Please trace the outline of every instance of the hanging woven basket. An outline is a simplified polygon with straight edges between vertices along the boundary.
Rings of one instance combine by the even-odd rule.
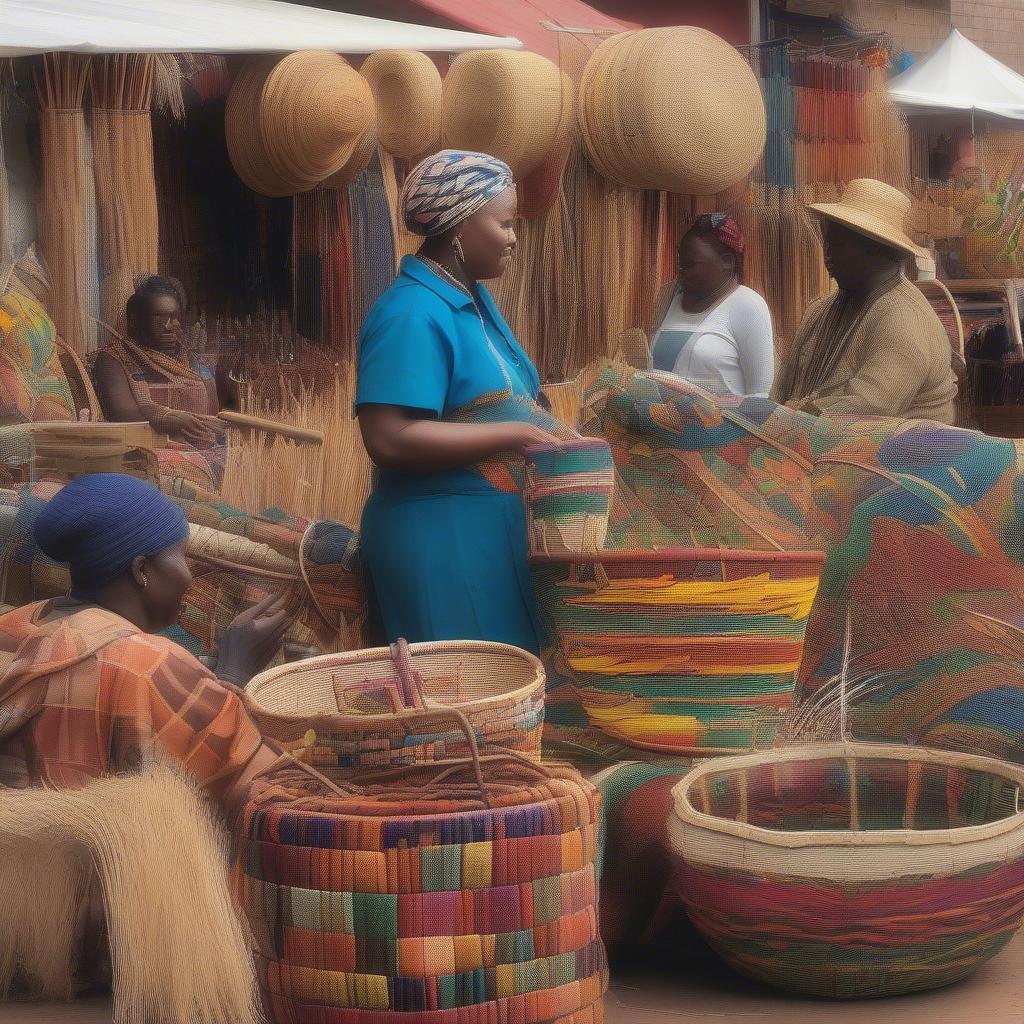
[[[1020,806],[1024,767],[983,757],[916,747],[847,742],[790,748],[709,762],[691,771],[673,790],[674,808],[668,827],[675,868],[675,885],[693,923],[731,966],[768,984],[806,994],[847,998],[889,996],[947,985],[969,975],[1010,941],[1024,917],[1024,815]]]
[[[442,766],[417,766],[360,776],[358,785],[335,776],[311,778],[309,766],[283,764],[254,784],[240,833],[241,900],[255,940],[257,974],[268,1010],[277,1021],[329,1019],[337,1024],[396,1024],[413,1019],[426,1024],[492,1024],[498,1020],[526,1024],[600,1024],[608,969],[598,929],[596,874],[599,798],[595,789],[570,768],[543,767],[508,754],[478,757],[469,725],[462,720],[472,757]],[[436,713],[408,712],[409,728],[427,733],[437,728]]]
[[[384,50],[370,55],[361,66],[360,72],[369,85],[376,102],[380,144],[383,149],[397,157],[411,160],[432,154],[440,148],[442,95],[442,78],[435,63],[424,53],[405,50]]]
[[[738,51],[713,33],[694,27],[646,29],[619,34],[604,41],[589,59],[580,83],[579,122],[586,153],[599,172],[610,181],[621,186],[703,196],[716,195],[746,177],[762,154],[766,137],[766,109],[754,72]]]
[[[572,97],[566,93],[570,83],[555,64],[542,56],[525,51],[485,50],[462,53],[456,58],[444,79],[443,98],[443,140],[446,147],[485,153],[506,161],[518,181],[533,172],[545,159],[564,135],[567,111],[572,109]]]
[[[441,720],[435,730],[411,729],[399,713],[411,709],[450,707],[466,716],[481,747],[514,750],[539,761],[544,704],[545,672],[537,658],[511,645],[472,641],[454,641],[415,644],[318,657],[272,669],[255,677],[244,691],[248,709],[265,734],[279,741],[309,764],[337,768],[393,766],[431,761],[467,754],[462,732]]]

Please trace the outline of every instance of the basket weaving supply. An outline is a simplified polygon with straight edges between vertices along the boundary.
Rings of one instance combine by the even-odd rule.
[[[761,92],[750,66],[735,49],[711,32],[691,26],[626,32],[605,40],[589,59],[580,84],[579,120],[583,144],[592,163],[607,180],[627,187],[699,195],[715,195],[746,177],[761,156],[766,139],[766,114]]]
[[[395,770],[354,782],[305,775],[298,765],[278,768],[254,785],[241,832],[241,901],[255,937],[257,972],[268,1009],[276,1021],[329,1020],[337,1024],[487,1024],[516,1021],[525,1024],[600,1024],[607,978],[606,959],[598,928],[595,868],[599,802],[596,791],[570,768],[543,767],[508,756],[476,758],[468,761]]]
[[[710,762],[695,769],[677,785],[668,828],[676,869],[675,884],[692,922],[731,966],[768,984],[801,993],[844,998],[893,995],[939,987],[965,978],[1010,941],[1024,916],[1024,814],[1019,807],[1024,771],[1018,766],[982,757],[912,747],[847,742],[790,748]]]
[[[552,61],[535,53],[509,50],[467,51],[456,57],[445,77],[443,85],[443,142],[446,147],[484,153],[508,163],[518,181],[533,172],[564,137],[567,124],[572,115],[571,82]]]
[[[482,749],[509,749],[539,761],[546,674],[537,658],[517,648],[497,643],[457,641],[413,644],[407,648],[409,672],[405,672],[391,650],[383,648],[326,656],[269,670],[254,678],[245,691],[249,710],[265,734],[277,740],[305,760],[322,768],[368,768],[434,761],[465,754],[465,740],[449,720],[432,729],[411,726],[393,715],[399,711],[417,707],[453,707],[467,718]]]
[[[436,64],[424,53],[407,50],[383,50],[369,55],[360,67],[360,73],[368,83],[375,99],[377,110],[379,142],[382,148],[394,156],[413,161],[439,149],[441,136],[442,80]]]
[[[576,696],[591,724],[615,738],[645,749],[689,755],[743,751],[769,746],[779,730],[793,694],[807,620],[815,596],[823,555],[815,552],[767,552],[680,549],[651,551],[605,551],[592,554],[530,555],[540,610],[571,672]]]

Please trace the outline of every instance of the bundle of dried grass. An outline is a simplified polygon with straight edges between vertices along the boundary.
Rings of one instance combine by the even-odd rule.
[[[79,791],[0,790],[0,853],[5,868],[0,873],[0,996],[8,997],[17,982],[36,998],[69,999],[75,995],[77,964],[94,894],[102,901],[113,971],[114,1021],[118,1024],[245,1024],[260,1020],[251,958],[229,891],[227,839],[195,785],[167,766],[150,766],[137,775],[99,779]]]
[[[95,332],[90,327],[89,269],[91,264],[88,217],[86,128],[82,106],[90,68],[90,58],[70,53],[48,53],[33,70],[40,110],[41,172],[39,231],[42,252],[49,269],[52,284],[50,312],[60,335],[76,352],[83,354],[94,347]]]
[[[95,58],[91,67],[92,117],[92,140],[101,248],[100,299],[101,319],[120,330],[124,328],[125,304],[134,289],[135,278],[157,272],[159,224],[153,156],[153,136],[150,110],[157,64],[153,54],[117,54]]]

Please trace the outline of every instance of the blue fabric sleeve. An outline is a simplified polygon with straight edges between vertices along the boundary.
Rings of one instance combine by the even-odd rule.
[[[394,405],[428,411],[440,417],[445,411],[453,364],[452,346],[440,327],[431,317],[410,311],[394,312],[368,320],[360,337],[356,407],[369,403]]]

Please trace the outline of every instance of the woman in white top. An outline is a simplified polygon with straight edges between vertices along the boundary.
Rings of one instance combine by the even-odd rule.
[[[702,214],[679,242],[677,280],[663,289],[659,297],[652,348],[652,369],[671,372],[713,393],[723,395],[769,395],[774,375],[774,347],[770,311],[762,296],[741,284],[744,238],[736,222],[723,213]]]

